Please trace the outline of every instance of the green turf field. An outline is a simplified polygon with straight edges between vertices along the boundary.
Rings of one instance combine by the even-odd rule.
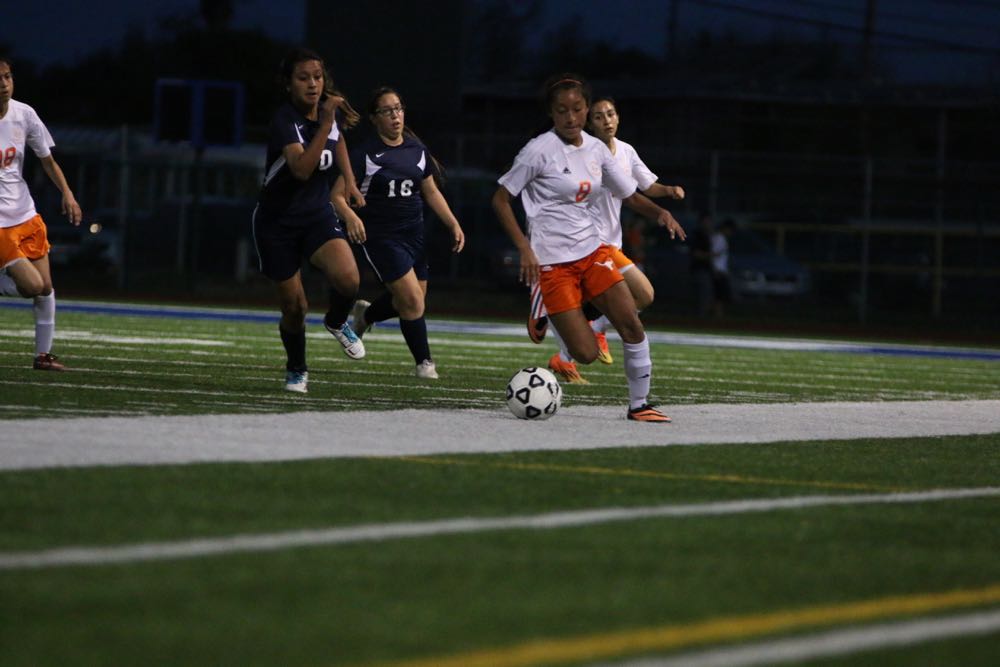
[[[417,456],[277,462],[0,470],[0,665],[554,665],[607,664],[797,638],[807,640],[816,633],[1000,612],[1000,434],[984,435]],[[18,436],[3,424],[42,429],[52,417],[208,415],[401,408],[501,409],[504,380],[519,367],[543,364],[552,348],[534,346],[523,337],[431,333],[440,382],[418,382],[398,329],[377,329],[367,337],[368,359],[351,362],[320,326],[309,327],[310,394],[296,397],[282,392],[283,356],[274,323],[59,312],[56,351],[72,370],[60,374],[31,371],[31,311],[0,308],[0,444]],[[669,404],[1000,400],[1000,361],[654,344],[654,397]],[[991,665],[1000,653],[1000,625],[979,632],[795,661],[804,665]],[[588,386],[564,386],[567,405],[624,405],[625,387],[620,358],[613,366],[587,366]],[[73,547],[91,548],[89,565],[58,562]],[[232,549],[234,536],[272,539],[273,545]],[[169,557],[164,550],[207,544],[217,551]],[[964,497],[904,496],[943,489],[972,492]],[[147,557],[110,558],[147,543]],[[614,520],[599,514],[615,507],[625,513]],[[658,508],[656,517],[642,516],[638,508]]]

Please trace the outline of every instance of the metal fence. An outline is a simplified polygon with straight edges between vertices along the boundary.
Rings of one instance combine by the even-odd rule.
[[[679,218],[690,223],[698,210],[708,210],[719,220],[730,216],[771,241],[774,251],[806,266],[814,275],[814,302],[849,305],[863,322],[873,309],[892,305],[936,318],[968,304],[969,289],[981,296],[972,307],[981,309],[1000,302],[997,261],[1000,256],[1000,163],[972,163],[757,153],[707,152],[678,159],[666,149],[653,147],[642,155],[664,182],[683,184],[690,195],[686,202],[670,206]],[[249,222],[263,174],[263,146],[247,146],[240,150],[210,150],[202,154],[185,147],[156,146],[143,133],[56,131],[60,161],[84,209],[89,230],[105,241],[104,260],[118,290],[149,289],[165,282],[193,290],[207,280],[240,284],[254,275]],[[445,193],[467,231],[467,252],[459,257],[449,255],[440,224],[429,226],[432,272],[437,280],[484,289],[513,284],[510,247],[496,223],[489,204],[498,170],[468,165],[493,163],[508,142],[517,148],[513,134],[506,143],[494,134],[488,151],[483,135],[456,136]],[[51,221],[58,217],[58,195],[46,182],[37,162],[29,161],[27,174],[43,214]],[[69,238],[62,246],[71,264],[73,252],[94,239]],[[50,233],[57,242],[64,228],[50,222]],[[651,243],[656,243],[656,230],[646,230]],[[905,295],[917,288],[920,298]],[[673,266],[674,276],[686,267]],[[682,254],[670,261],[686,262]]]

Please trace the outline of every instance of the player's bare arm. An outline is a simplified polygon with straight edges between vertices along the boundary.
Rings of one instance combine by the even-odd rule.
[[[453,242],[452,251],[458,253],[464,248],[465,237],[462,228],[443,195],[438,188],[433,177],[427,177],[422,182],[421,186],[422,194],[426,203],[448,229],[452,235]]]
[[[650,220],[654,220],[660,225],[666,228],[671,239],[679,238],[681,241],[686,240],[686,235],[683,229],[669,211],[661,208],[644,195],[638,191],[621,201],[630,208]]]
[[[523,284],[531,285],[537,282],[539,274],[539,264],[527,238],[522,231],[516,220],[511,203],[511,195],[504,186],[499,186],[492,199],[492,205],[502,227],[520,253],[520,264],[519,279]]]
[[[355,243],[364,243],[367,239],[364,223],[348,203],[346,199],[346,184],[342,174],[337,179],[331,191],[331,200],[338,215],[345,225],[348,239]]]
[[[345,137],[341,133],[341,137],[337,144],[335,151],[335,161],[345,183],[345,189],[346,199],[351,207],[357,208],[365,206],[365,200],[363,195],[358,188],[353,170],[350,163],[348,150]]]
[[[53,157],[51,155],[40,159],[43,169],[54,185],[58,188],[62,195],[62,202],[61,209],[63,214],[66,215],[71,224],[78,226],[82,220],[82,211],[72,191],[67,182],[63,172]]]

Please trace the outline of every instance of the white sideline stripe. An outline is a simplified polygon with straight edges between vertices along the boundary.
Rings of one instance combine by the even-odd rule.
[[[414,522],[372,524],[335,528],[164,542],[155,542],[106,547],[70,547],[28,552],[0,552],[0,570],[34,569],[84,565],[102,565],[280,550],[290,548],[339,545],[363,542],[477,533],[502,530],[525,529],[543,530],[646,519],[718,516],[820,507],[871,504],[907,504],[1000,496],[1000,487],[979,487],[885,494],[823,495],[625,508],[609,508],[490,518],[462,518]]]
[[[374,413],[364,410],[269,413],[48,419],[43,430],[35,417],[3,420],[0,435],[0,470],[112,465],[148,465],[229,462],[286,461],[346,457],[374,457],[489,452],[580,450],[611,447],[690,446],[725,444],[938,436],[1000,433],[1000,400],[843,402],[672,405],[664,410],[675,420],[669,425],[655,425],[625,421],[624,406],[564,405],[554,418],[539,423],[514,419],[498,395],[495,409],[399,409]],[[171,393],[212,396],[212,400],[237,399],[241,394],[173,389]],[[321,406],[325,398],[297,401],[285,396],[289,410]],[[148,398],[148,390],[129,388],[139,396]],[[378,429],[370,428],[373,419],[378,419]]]
[[[839,630],[728,648],[701,651],[664,658],[657,658],[609,663],[604,667],[627,667],[752,667],[847,655],[877,649],[902,647],[963,636],[988,634],[1000,630],[1000,610],[873,625],[862,628]]]

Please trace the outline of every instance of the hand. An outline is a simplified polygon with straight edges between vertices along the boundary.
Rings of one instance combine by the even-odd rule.
[[[75,226],[79,226],[82,220],[82,210],[72,194],[64,195],[62,202],[62,213],[67,216],[69,222]]]
[[[461,252],[464,247],[465,239],[464,233],[460,225],[456,224],[452,229],[453,241],[452,251],[456,253]]]
[[[672,240],[678,237],[682,241],[686,240],[686,235],[683,229],[669,211],[661,210],[657,220],[658,224],[667,228],[669,235]]]
[[[685,198],[685,192],[682,186],[668,186],[670,191],[668,195],[669,197],[674,199],[681,200]]]
[[[344,102],[344,98],[340,96],[330,95],[325,95],[325,99],[320,102],[318,109],[318,117],[317,119],[320,124],[328,123],[332,125],[335,115],[336,109]]]
[[[347,232],[348,241],[359,244],[366,242],[366,232],[363,222],[355,215],[351,214],[350,216],[346,217],[344,221]]]
[[[363,207],[367,204],[364,196],[357,187],[356,183],[353,183],[348,186],[347,193],[347,198],[350,208],[358,208]]]
[[[519,277],[521,282],[526,285],[532,285],[538,281],[540,267],[536,256],[532,250],[528,247],[520,252],[520,268]]]

